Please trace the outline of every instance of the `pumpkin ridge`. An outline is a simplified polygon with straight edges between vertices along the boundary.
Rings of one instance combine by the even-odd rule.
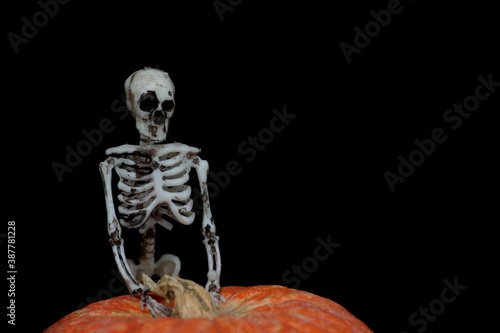
[[[285,312],[288,316],[292,313],[294,317],[302,319],[304,321],[297,327],[304,328],[309,328],[313,325],[316,329],[314,331],[315,333],[319,329],[325,332],[330,333],[338,331],[344,331],[344,329],[348,327],[347,323],[343,321],[339,322],[332,322],[327,320],[327,319],[315,316],[313,319],[309,315],[305,315],[301,313],[292,312]],[[302,312],[305,309],[301,309]],[[296,323],[293,320],[292,323]]]
[[[147,321],[143,320],[130,320],[128,325],[126,325],[127,327],[127,333],[140,333],[143,329],[146,324],[147,326]],[[102,327],[103,331],[103,333],[109,332],[110,327],[106,327],[109,325],[105,325],[107,326]],[[133,324],[135,324],[135,325],[131,327],[129,326]],[[135,318],[130,318],[133,319]],[[96,332],[91,332],[94,333]]]
[[[230,315],[222,315],[224,316],[213,318],[216,320],[228,320],[235,323],[230,327],[238,326],[233,331],[240,333],[271,333],[266,328],[261,326],[253,319],[249,316],[244,316],[242,317]]]
[[[178,320],[180,321],[177,321],[177,323],[171,327],[171,330],[174,332],[176,332],[177,329],[182,327],[180,326],[183,325],[182,321]]]
[[[240,299],[244,299],[243,303],[253,302],[257,301],[263,298],[266,298],[271,293],[276,294],[288,289],[288,288],[281,286],[277,286],[273,285],[269,286],[263,285],[259,285],[255,286],[251,286],[246,288],[238,289],[232,298]]]
[[[216,321],[215,318],[211,320],[212,325],[216,331],[218,333],[223,333],[224,330],[221,328],[219,323],[217,319]]]
[[[288,288],[279,286],[278,287],[282,288],[274,288],[275,286],[270,286],[274,289],[270,290],[259,290],[264,286],[257,286],[253,287],[247,287],[253,289],[257,290],[244,291],[246,298],[242,301],[238,302],[240,306],[247,305],[251,310],[270,303],[273,297],[283,296],[289,293]],[[266,303],[261,304],[264,300]],[[268,292],[272,294],[267,294]]]
[[[136,307],[136,298],[132,296],[127,295],[123,295],[115,298],[101,301],[93,303],[84,309],[91,313],[99,313],[104,312],[100,310],[107,309],[106,313],[111,310],[118,310],[126,314],[134,315],[139,314],[146,314],[146,312],[141,310],[140,307]]]
[[[338,309],[327,308],[319,306],[307,302],[306,304],[299,304],[302,312],[307,311],[307,316],[314,316],[315,320],[324,323],[327,327],[333,323],[343,327],[349,327],[353,325],[353,324],[358,325],[363,324],[360,320],[350,314],[345,308],[341,307]],[[281,306],[278,308],[270,309],[273,313],[280,312],[285,313],[288,315],[292,314],[295,315],[305,315],[302,313],[298,313],[291,311],[287,308]],[[293,300],[289,300],[283,303],[298,303],[300,301]],[[290,308],[294,308],[297,309],[297,305],[290,304]],[[333,304],[337,304],[336,303],[332,301]],[[305,301],[301,301],[300,303],[302,303]],[[326,313],[328,315],[322,315]]]
[[[278,332],[295,333],[304,333],[299,331],[298,331],[296,327],[292,325],[289,324],[289,322],[281,321],[276,318],[267,318],[266,323],[267,324],[271,323],[274,325],[273,330],[274,332],[276,328],[278,328]]]
[[[86,311],[86,315],[90,316],[99,317],[117,316],[128,317],[133,317],[140,316],[146,318],[153,317],[149,313],[141,312],[132,312],[125,308],[114,305],[100,305],[99,310]]]
[[[308,316],[300,313],[288,311],[282,311],[278,316],[274,315],[272,317],[273,320],[281,323],[285,323],[287,326],[292,327],[302,333],[311,331],[312,332],[319,333],[319,331],[323,332],[328,333],[336,332],[338,328],[343,328],[347,326],[343,325],[337,325],[334,322],[333,324],[323,320],[321,323],[316,321],[317,318],[312,319]],[[336,331],[332,331],[333,328]],[[289,333],[289,330],[285,331]],[[295,320],[291,320],[294,318]]]
[[[302,333],[311,332],[318,333],[322,332],[327,333],[333,333],[337,330],[333,331],[332,330],[332,326],[328,327],[322,326],[324,325],[319,325],[319,323],[311,321],[309,317],[298,314],[297,313],[296,317],[300,317],[304,319],[303,322],[296,322],[292,321],[293,325],[292,326],[294,327]],[[289,323],[289,321],[286,322]]]
[[[291,299],[296,300],[304,301],[319,298],[319,297],[313,294],[310,294],[307,292],[291,290],[285,287],[282,287],[289,290],[274,290],[274,293],[267,295],[263,295],[260,293],[254,296],[239,303],[241,305],[247,304],[252,310],[256,310],[260,308],[268,305],[274,303],[275,299],[282,303]],[[287,299],[282,299],[286,296]],[[337,303],[331,302],[335,305]],[[296,295],[298,297],[292,297]],[[303,297],[307,295],[309,297]]]

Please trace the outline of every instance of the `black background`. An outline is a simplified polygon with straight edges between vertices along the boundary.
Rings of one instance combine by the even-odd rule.
[[[167,139],[199,147],[214,173],[225,171],[228,161],[237,161],[242,171],[223,186],[213,185],[211,202],[223,261],[221,285],[287,284],[282,274],[314,255],[318,237],[342,244],[297,287],[336,301],[377,332],[416,332],[424,326],[411,326],[408,317],[440,296],[447,278],[468,288],[425,328],[426,332],[462,331],[467,326],[476,326],[475,331],[488,327],[496,315],[498,255],[496,233],[498,197],[498,121],[492,119],[498,110],[500,87],[455,131],[442,120],[445,111],[474,93],[480,75],[500,81],[498,42],[499,20],[492,5],[450,2],[439,7],[431,1],[401,1],[403,8],[348,64],[339,46],[342,41],[353,45],[354,29],[374,20],[369,11],[386,9],[388,1],[357,2],[339,1],[327,6],[316,2],[244,1],[219,17],[211,2],[174,1],[106,4],[70,1],[15,53],[6,35],[11,32],[21,35],[23,15],[31,20],[41,7],[33,0],[5,9],[4,52],[3,126],[2,180],[7,199],[1,233],[7,233],[7,220],[16,221],[16,328],[40,332],[91,298],[104,297],[116,267],[108,241],[103,190],[98,168],[108,147],[139,143],[133,117],[112,111],[123,92],[123,82],[132,72],[145,66],[158,67],[169,73],[176,87],[176,108]],[[182,258],[181,276],[205,284],[206,260],[198,218],[191,227],[176,224],[171,232],[159,231],[157,255],[172,253]],[[406,157],[416,148],[414,139],[426,140],[437,127],[443,128],[448,138],[392,193],[383,175],[387,171],[397,173],[399,155]],[[54,160],[64,165],[68,146],[74,149],[86,139],[82,131],[96,129],[102,119],[109,118],[114,128],[60,181],[53,169]],[[268,127],[275,107],[297,116],[251,159],[238,151],[238,146]],[[138,250],[132,234],[128,234],[127,254]],[[6,238],[2,239],[2,251],[6,254]],[[0,294],[7,296],[8,284]]]

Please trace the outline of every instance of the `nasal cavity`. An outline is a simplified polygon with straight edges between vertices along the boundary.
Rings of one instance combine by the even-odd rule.
[[[153,114],[153,121],[156,125],[160,125],[164,124],[165,120],[165,115],[163,111],[155,111]]]

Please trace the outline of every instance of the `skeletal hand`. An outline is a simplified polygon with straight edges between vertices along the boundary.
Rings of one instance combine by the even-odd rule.
[[[215,306],[218,308],[219,306],[219,301],[226,302],[226,299],[220,294],[216,291],[210,291],[209,294],[211,296]]]
[[[143,289],[140,289],[134,293],[141,298],[140,305],[142,310],[144,311],[144,307],[145,305],[153,317],[168,317],[172,316],[172,309],[169,308],[162,304],[157,302],[157,301],[147,294],[147,290]]]

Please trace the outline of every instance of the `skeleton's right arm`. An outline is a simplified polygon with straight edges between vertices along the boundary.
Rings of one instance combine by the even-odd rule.
[[[110,221],[116,221],[112,224],[118,224],[116,214],[114,210],[114,204],[113,200],[111,180],[112,180],[112,172],[115,166],[115,159],[109,156],[105,161],[100,163],[100,171],[103,183],[105,198],[107,213],[108,227],[108,231],[110,235],[115,230],[109,230],[110,225]]]
[[[108,233],[110,236],[110,241],[118,268],[128,288],[130,293],[134,293],[140,287],[132,275],[128,266],[124,252],[123,241],[121,237],[121,227],[116,216],[112,192],[112,172],[116,164],[115,158],[110,157],[100,164],[100,170],[103,182],[106,203],[107,215],[107,223]]]

